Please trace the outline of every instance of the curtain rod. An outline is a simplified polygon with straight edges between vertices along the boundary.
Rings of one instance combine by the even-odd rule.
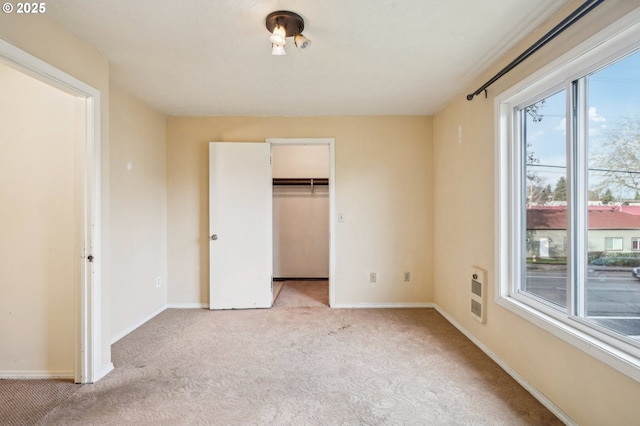
[[[605,0],[587,0],[572,13],[552,29],[505,67],[473,93],[467,95],[467,100],[471,101],[476,96],[484,91],[486,96],[486,89],[495,82],[553,39],[575,23]]]

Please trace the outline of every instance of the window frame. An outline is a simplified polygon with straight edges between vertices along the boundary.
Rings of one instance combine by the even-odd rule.
[[[568,282],[578,283],[567,287],[567,307],[564,311],[534,295],[524,294],[519,289],[525,273],[521,260],[526,248],[522,231],[526,214],[522,214],[524,193],[522,187],[524,167],[522,159],[524,147],[513,141],[519,141],[520,123],[517,110],[536,102],[560,90],[566,90],[567,100],[567,139],[574,141],[587,133],[588,120],[573,120],[573,107],[578,108],[578,117],[587,117],[585,97],[573,98],[573,92],[586,93],[586,87],[582,78],[640,48],[640,8],[628,14],[541,69],[495,97],[496,178],[497,213],[496,217],[496,303],[542,328],[639,382],[640,378],[640,347],[629,339],[605,329],[580,317],[584,305],[582,288],[586,278],[586,259],[574,256],[572,247],[587,247],[587,213],[574,213],[575,206],[586,206],[587,182],[586,147],[575,143],[568,144],[567,151],[568,164],[567,173],[568,227],[568,257],[575,260],[567,267]],[[580,177],[573,183],[574,176]]]
[[[640,251],[640,237],[631,237],[631,251]],[[635,249],[634,246],[634,242],[635,244]]]
[[[622,251],[624,246],[624,241],[623,237],[605,237],[604,246],[604,250],[608,252]],[[619,241],[619,247],[621,248],[607,248],[607,241],[611,241],[612,243],[615,241]],[[612,244],[613,247],[616,244]]]

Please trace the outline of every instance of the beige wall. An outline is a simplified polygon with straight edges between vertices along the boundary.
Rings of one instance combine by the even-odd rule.
[[[494,301],[495,291],[494,219],[497,213],[494,177],[494,96],[526,76],[638,4],[636,1],[613,0],[604,3],[578,24],[510,73],[489,89],[487,100],[481,95],[471,102],[465,99],[466,94],[474,90],[569,13],[578,7],[583,1],[574,1],[536,33],[525,40],[510,54],[489,70],[434,117],[435,248],[435,302],[531,384],[582,425],[598,425],[609,424],[624,425],[637,424],[640,417],[640,384],[497,305]],[[468,270],[472,264],[488,269],[489,289],[486,326],[476,322],[469,314]]]
[[[110,303],[109,285],[110,281],[109,202],[109,70],[108,61],[94,49],[44,15],[33,15],[25,16],[2,13],[0,17],[0,38],[86,83],[101,92],[101,168],[102,190],[101,198],[102,230],[101,253],[102,274],[101,315],[102,337],[101,366],[103,370],[109,368],[111,361],[110,338]]]
[[[111,338],[121,337],[146,318],[166,305],[167,284],[166,263],[166,234],[167,230],[166,213],[166,128],[164,116],[152,110],[123,91],[111,88],[110,97],[110,112],[111,242],[112,251],[111,322]],[[160,287],[156,287],[156,278],[160,278]]]
[[[3,375],[48,375],[74,377],[75,359],[75,249],[75,155],[76,109],[74,97],[0,63],[0,116],[2,120],[0,127],[0,245],[0,370]]]
[[[274,178],[329,178],[330,151],[328,145],[273,145],[272,150],[272,174]]]
[[[432,268],[433,249],[431,117],[229,117],[207,118],[174,117],[167,119],[167,143],[169,303],[208,304],[208,160],[208,141],[262,141],[270,137],[280,138],[335,137],[336,211],[343,213],[344,223],[336,223],[336,303],[341,305],[386,303],[391,304],[431,302],[433,297]],[[375,285],[368,282],[369,272],[378,272],[378,281]],[[411,283],[402,283],[403,271],[411,271]]]
[[[145,271],[134,271],[135,262],[123,258],[113,259],[132,272],[126,275],[136,286],[137,309],[129,310],[122,295],[131,283],[111,284],[110,250],[125,249],[140,255],[145,246],[127,247],[127,230],[137,229],[137,213],[152,214],[152,220],[162,223],[161,153],[147,143],[161,138],[160,117],[119,91],[114,91],[114,108],[109,108],[109,71],[107,59],[44,16],[0,15],[0,37],[102,91],[102,267],[102,367],[110,363],[110,348],[111,330],[110,287],[116,293],[114,314],[126,311],[127,319],[113,321],[114,328],[125,329],[161,304],[167,281],[169,303],[199,304],[208,302],[207,145],[209,141],[262,141],[268,137],[332,137],[336,139],[336,211],[344,215],[344,223],[336,224],[336,300],[338,304],[434,302],[580,424],[636,424],[639,417],[640,384],[632,380],[495,304],[494,235],[495,200],[494,183],[494,134],[493,97],[638,4],[635,0],[608,0],[577,25],[490,88],[488,100],[481,96],[469,103],[464,97],[583,2],[576,0],[487,71],[432,119],[428,117],[271,117],[169,118],[166,123],[167,229],[168,276],[165,281],[161,259],[163,231],[160,225],[150,244],[160,244],[145,260]],[[477,265],[488,269],[489,288],[487,325],[476,323],[468,313],[468,266]],[[127,211],[110,215],[109,172],[115,173],[113,198],[123,207],[134,193],[151,188],[152,198],[148,204],[134,202],[133,219]],[[113,162],[109,157],[109,109],[116,116],[115,108],[143,115],[145,124],[139,130],[125,115],[117,118],[113,129],[121,143],[114,147]],[[412,271],[412,283],[402,283],[402,271]],[[378,284],[368,283],[368,272],[378,272]],[[163,288],[156,292],[153,281],[160,274]],[[129,148],[127,143],[141,136],[140,144]],[[116,222],[111,242],[111,217]],[[144,176],[135,174],[144,167]]]

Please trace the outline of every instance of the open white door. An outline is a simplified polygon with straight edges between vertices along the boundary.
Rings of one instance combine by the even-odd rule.
[[[210,309],[226,309],[267,308],[272,306],[272,195],[271,146],[267,143],[241,143],[211,142],[209,152],[209,215],[210,261]]]
[[[0,62],[4,65],[75,98],[75,119],[66,107],[62,108],[65,118],[61,121],[51,117],[57,124],[68,123],[76,128],[66,139],[70,144],[75,133],[75,152],[67,152],[71,145],[64,145],[57,153],[62,156],[50,161],[71,159],[67,170],[75,170],[74,176],[64,175],[72,189],[57,180],[46,184],[56,186],[56,208],[70,208],[73,212],[73,231],[69,240],[59,240],[47,229],[47,234],[36,233],[36,247],[32,243],[24,253],[32,253],[28,260],[43,272],[36,283],[43,287],[19,287],[24,276],[10,282],[18,289],[18,299],[24,291],[31,292],[31,302],[49,293],[64,298],[61,304],[47,298],[49,305],[41,305],[29,319],[28,324],[21,323],[15,328],[19,333],[0,335],[0,346],[20,352],[23,345],[29,345],[29,356],[20,358],[24,363],[11,363],[11,368],[2,372],[9,376],[69,376],[79,383],[95,383],[114,369],[109,356],[103,360],[103,327],[101,277],[101,219],[100,152],[101,95],[100,91],[9,43],[0,39]],[[25,120],[38,121],[32,110],[24,112],[14,105],[28,106],[31,97],[15,93],[21,86],[11,85],[15,90],[10,93],[2,92],[9,103],[11,114],[21,115],[15,125],[20,127]],[[56,220],[46,208],[29,208],[34,218],[23,216],[20,222],[30,222],[29,233],[33,230],[34,223],[39,226]],[[41,141],[49,148],[53,146],[50,134],[40,138],[28,129],[10,136],[7,140],[16,143],[25,137],[35,146]],[[76,287],[68,294],[64,289],[48,287],[66,267],[74,269],[68,275]],[[66,309],[64,295],[75,293],[70,314],[76,316],[71,320],[57,316],[54,324],[48,324],[40,318],[54,318],[56,309]],[[3,170],[3,175],[28,166],[33,172],[28,178],[32,178],[41,172],[31,156],[25,164],[15,162]],[[25,200],[33,206],[36,199],[14,172],[8,182],[19,182],[20,189],[27,194]],[[64,362],[67,356],[58,351],[70,340],[74,343],[75,361]],[[54,240],[55,250],[49,246],[45,257],[35,257],[38,242]],[[18,311],[11,321],[20,321],[24,316],[24,309],[33,309],[33,303],[25,304],[20,301],[15,307]],[[72,204],[57,196],[68,191],[74,192]],[[13,301],[3,289],[1,308]],[[59,95],[45,100],[37,96],[39,102],[58,104]],[[3,115],[3,130],[11,132],[4,124],[13,118]],[[10,247],[16,255],[22,257],[23,251],[15,246]],[[65,262],[51,261],[52,256],[64,256]],[[54,358],[58,367],[57,371],[48,371]],[[29,235],[21,234],[19,241],[32,241]],[[39,157],[46,156],[45,149],[37,146]],[[53,340],[58,347],[53,351],[47,349]],[[10,226],[3,211],[3,226]],[[2,73],[5,84],[8,76],[6,68]],[[71,339],[66,334],[70,329],[76,339]],[[3,151],[3,160],[12,159]],[[14,261],[12,270],[21,270]],[[55,133],[60,137],[64,137],[59,128]],[[2,324],[12,329],[12,322]],[[64,330],[60,335],[51,335],[59,330]],[[16,342],[6,341],[15,335]],[[40,113],[47,114],[46,106]],[[8,241],[3,233],[3,244]],[[66,365],[73,365],[68,371]],[[49,195],[54,194],[49,187]]]

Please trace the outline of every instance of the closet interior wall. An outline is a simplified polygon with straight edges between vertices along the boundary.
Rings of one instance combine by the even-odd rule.
[[[273,177],[275,182],[279,179],[303,179],[302,184],[288,185],[274,184],[273,189],[273,256],[274,260],[273,271],[274,279],[283,278],[301,278],[326,279],[329,275],[329,199],[328,184],[318,184],[316,179],[329,179],[329,149],[328,145],[272,145],[273,163]],[[313,179],[317,182],[312,185],[309,179]]]

